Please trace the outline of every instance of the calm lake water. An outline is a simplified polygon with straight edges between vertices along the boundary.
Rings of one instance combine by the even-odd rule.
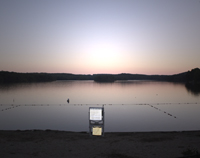
[[[17,84],[8,86],[0,86],[0,130],[12,130],[43,129],[74,131],[89,131],[89,107],[101,107],[104,103],[105,117],[105,132],[157,131],[171,131],[194,130],[200,130],[200,114],[200,95],[192,93],[191,91],[187,90],[184,84],[167,82],[145,81],[117,81],[113,83],[97,83],[93,81],[54,81],[56,82],[40,83]],[[67,103],[67,98],[71,99],[69,103]]]

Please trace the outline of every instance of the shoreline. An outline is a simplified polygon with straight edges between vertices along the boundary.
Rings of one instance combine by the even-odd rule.
[[[124,157],[127,158],[171,158],[175,158],[193,155],[196,153],[200,153],[200,130],[188,131],[180,131],[138,132],[105,132],[104,137],[94,136],[90,136],[88,132],[75,132],[69,131],[47,130],[36,130],[0,130],[0,157],[5,157],[10,158],[15,157],[47,157],[51,158],[56,157],[94,157],[99,158],[103,157],[120,158]]]
[[[67,133],[88,134],[90,137],[89,132],[90,131],[73,131],[59,130],[43,129],[24,129],[20,130],[22,129],[12,130],[2,130],[1,128],[0,133],[0,134],[2,133],[6,133],[6,132],[10,133],[21,132],[48,132],[63,133]],[[141,133],[145,134],[146,132],[147,134],[154,133],[184,133],[186,132],[191,133],[195,132],[193,133],[199,132],[200,135],[200,130],[179,130],[181,131],[177,130],[173,130],[175,131],[139,131],[123,132],[104,132],[104,136],[106,134],[117,134],[121,133],[128,134]],[[101,137],[100,135],[99,137]]]

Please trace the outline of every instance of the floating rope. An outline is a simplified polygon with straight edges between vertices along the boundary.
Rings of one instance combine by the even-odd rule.
[[[164,112],[164,114],[168,114],[166,115],[170,116],[174,118],[178,118],[175,116],[174,116],[171,114],[165,111],[163,111],[160,109],[150,104],[149,105],[149,106],[159,111]]]
[[[20,105],[13,105],[12,103],[11,107],[5,108],[0,111],[3,111],[10,110],[17,107],[22,106]],[[3,106],[2,103],[1,106]]]
[[[85,104],[67,104],[69,103],[65,104],[56,103],[54,104],[37,104],[33,103],[31,104],[32,103],[28,104],[0,104],[0,106],[48,106],[52,105],[50,106],[55,105],[53,106],[57,105],[55,106],[60,105],[60,106],[63,105],[102,105],[100,106],[105,105],[105,106],[108,105],[167,105],[182,104],[180,105],[187,104],[200,104],[200,103],[195,102],[195,103],[188,102],[186,103],[182,103],[178,102],[180,103],[137,103],[133,104],[135,103],[129,104],[114,104],[116,103],[112,104],[108,103],[110,104],[102,104],[104,103],[96,104],[97,103],[91,104],[92,103],[88,104],[87,103]]]
[[[161,109],[156,107],[155,105],[172,105],[176,104],[181,105],[185,105],[200,104],[200,103],[188,103],[190,102],[184,103],[180,103],[181,102],[177,103],[150,103],[152,104],[144,103],[128,104],[0,104],[1,107],[6,106],[10,106],[12,107],[5,108],[1,110],[2,112],[5,111],[9,110],[22,106],[96,106],[94,105],[98,106],[101,105],[106,106],[110,106],[114,105],[115,107],[115,105],[124,106],[122,105],[129,106],[127,105],[131,106],[135,105],[144,106],[149,106],[155,109],[156,110],[157,110],[164,113],[165,114],[174,118],[178,118],[177,117],[165,111],[161,110]]]

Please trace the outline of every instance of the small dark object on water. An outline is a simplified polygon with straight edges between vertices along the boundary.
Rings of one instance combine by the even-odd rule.
[[[69,103],[69,99],[67,99],[68,104]]]

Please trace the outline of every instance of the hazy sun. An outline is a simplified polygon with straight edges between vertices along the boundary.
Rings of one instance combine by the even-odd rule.
[[[91,59],[93,63],[97,66],[110,66],[114,64],[116,64],[116,63],[119,59],[119,50],[114,45],[107,43],[109,44],[105,43],[104,44],[100,44],[93,47],[92,48],[90,51],[90,58],[91,56],[90,61]]]

